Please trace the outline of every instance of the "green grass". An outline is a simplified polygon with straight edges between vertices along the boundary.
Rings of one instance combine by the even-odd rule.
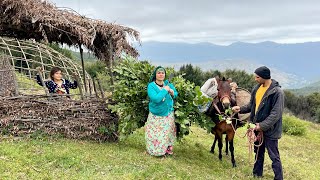
[[[125,141],[118,143],[98,143],[90,141],[86,141],[72,140],[60,138],[52,139],[45,138],[39,139],[40,138],[14,140],[9,138],[2,138],[0,145],[0,179],[117,179],[230,179],[253,179],[251,175],[252,167],[248,159],[248,149],[246,145],[246,139],[235,137],[235,155],[237,163],[237,168],[232,168],[230,157],[223,154],[223,160],[219,162],[216,146],[216,154],[210,154],[209,150],[213,140],[213,135],[208,134],[203,130],[196,127],[192,127],[192,133],[184,139],[183,143],[177,143],[174,150],[175,154],[172,157],[162,158],[151,157],[145,153],[144,135],[143,128],[136,132]],[[284,135],[279,142],[279,146],[284,170],[284,175],[285,179],[318,179],[320,176],[320,150],[320,126],[314,124],[308,123],[308,132],[303,136],[294,136]],[[266,155],[264,179],[272,179],[273,175],[270,159]],[[240,136],[245,132],[245,128],[241,128],[237,131]]]
[[[31,80],[29,76],[22,74],[18,72],[15,72],[16,78],[17,78],[17,82],[19,87],[19,93],[25,95],[36,95],[45,94],[45,91],[42,86],[41,86],[37,83],[35,79],[32,79],[33,77],[32,78],[31,76]]]

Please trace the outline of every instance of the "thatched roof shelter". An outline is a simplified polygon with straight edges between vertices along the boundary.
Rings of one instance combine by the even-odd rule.
[[[0,0],[0,36],[7,36],[22,39],[35,39],[36,41],[57,42],[64,44],[77,46],[82,45],[94,53],[96,57],[102,60],[109,60],[124,53],[137,57],[138,53],[136,49],[130,45],[127,39],[129,37],[136,41],[139,41],[139,33],[135,30],[131,28],[118,25],[100,20],[91,19],[80,15],[69,9],[60,9],[46,1],[40,0]]]
[[[7,132],[12,135],[29,134],[39,130],[49,134],[58,132],[72,138],[88,138],[98,140],[117,140],[117,131],[118,117],[107,108],[111,101],[106,101],[102,88],[100,88],[101,98],[97,95],[95,84],[84,70],[84,64],[82,59],[82,74],[80,74],[80,66],[49,47],[36,42],[54,42],[79,47],[82,58],[83,47],[91,51],[96,57],[110,65],[114,57],[119,57],[124,53],[137,57],[139,52],[130,45],[128,38],[139,41],[139,33],[131,28],[85,17],[69,9],[61,9],[43,0],[0,0],[0,113],[0,132]],[[54,66],[61,66],[69,79],[72,72],[82,82],[82,86],[78,86],[83,100],[69,99],[64,96],[43,95],[32,89],[35,83],[33,79],[37,66],[41,66],[47,72]],[[91,94],[83,98],[81,87],[85,87],[85,92]],[[91,96],[92,86],[94,90],[95,97]],[[40,73],[43,77],[47,78],[45,73]]]

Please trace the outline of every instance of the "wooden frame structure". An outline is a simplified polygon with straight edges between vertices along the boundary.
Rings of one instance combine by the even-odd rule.
[[[131,45],[130,41],[139,41],[139,32],[131,28],[99,20],[87,18],[68,8],[59,8],[54,5],[42,0],[0,0],[0,50],[3,61],[11,61],[12,68],[2,69],[9,72],[16,71],[29,79],[33,79],[36,72],[36,66],[42,66],[47,73],[52,66],[59,66],[64,69],[66,78],[71,79],[71,73],[75,73],[83,84],[81,87],[90,94],[92,87],[96,90],[95,84],[87,74],[84,69],[83,55],[82,54],[84,47],[94,54],[97,58],[105,63],[109,70],[112,82],[112,75],[111,70],[114,59],[123,55],[124,53],[135,57],[139,55],[136,49]],[[110,111],[106,106],[112,101],[106,101],[102,93],[100,98],[77,100],[66,100],[66,98],[58,101],[48,101],[48,95],[31,95],[17,96],[17,94],[23,92],[23,87],[18,87],[27,81],[17,77],[17,90],[14,97],[0,97],[0,130],[15,135],[34,133],[40,130],[50,134],[57,132],[73,138],[89,138],[97,140],[105,140],[112,139],[112,141],[118,140],[117,131],[118,117]],[[40,43],[51,43],[53,42],[80,48],[82,67],[55,51]],[[43,78],[47,78],[47,74],[42,74]]]
[[[0,54],[2,54],[2,59],[5,58],[9,59],[11,66],[11,68],[4,70],[9,71],[15,71],[16,78],[17,84],[15,95],[32,94],[41,94],[41,90],[39,93],[39,86],[34,82],[35,76],[38,72],[36,68],[40,67],[45,70],[41,77],[45,80],[49,79],[49,73],[52,67],[58,66],[62,69],[64,73],[64,77],[67,79],[73,79],[74,75],[78,78],[76,79],[80,84],[80,92],[78,92],[78,95],[87,96],[95,94],[93,86],[93,81],[87,72],[84,72],[85,76],[83,74],[83,69],[79,64],[44,44],[33,41],[27,40],[19,40],[17,39],[0,37]],[[86,81],[84,81],[84,76],[86,79]],[[88,90],[84,92],[82,90]],[[42,91],[43,94],[46,91]],[[1,56],[0,59],[1,62]]]

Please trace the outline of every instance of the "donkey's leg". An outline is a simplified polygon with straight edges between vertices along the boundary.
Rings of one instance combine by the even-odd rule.
[[[218,135],[218,140],[219,154],[219,159],[222,160],[222,149],[223,145],[222,140],[222,134],[220,135]]]
[[[228,148],[228,135],[226,133],[225,143],[226,141],[226,149],[225,150],[227,156],[229,151]]]
[[[217,139],[217,135],[215,135],[215,137],[212,147],[211,145],[211,149],[210,152],[214,154],[214,151]]]
[[[236,164],[234,156],[234,143],[233,138],[230,142],[229,140],[230,145],[231,159],[231,160],[233,167],[236,167]]]

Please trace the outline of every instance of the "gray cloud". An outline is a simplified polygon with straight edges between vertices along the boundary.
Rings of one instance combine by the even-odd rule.
[[[88,17],[96,18],[132,27],[140,31],[141,35],[142,41],[156,40],[159,41],[210,42],[218,44],[227,44],[239,41],[251,42],[270,41],[289,43],[311,41],[320,41],[320,1],[314,0],[308,0],[304,1],[296,0],[284,0],[280,1],[274,0],[263,1],[241,0],[225,1],[203,0],[196,1],[174,0],[164,0],[160,1],[150,0],[139,0],[135,1],[129,0],[114,1],[92,0],[88,1],[80,0],[49,0],[59,7],[69,7]]]

